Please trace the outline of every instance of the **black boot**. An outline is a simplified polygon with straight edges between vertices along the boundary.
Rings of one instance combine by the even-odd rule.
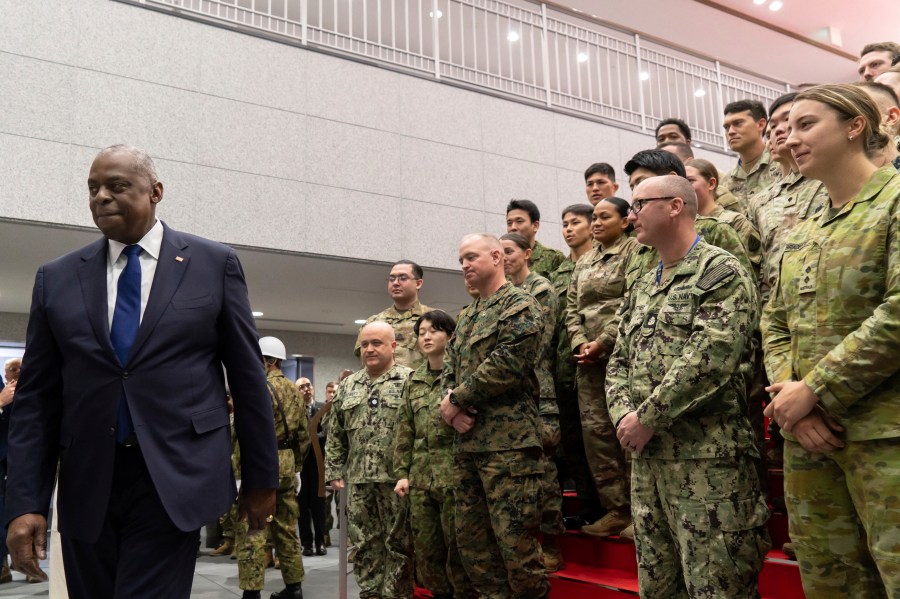
[[[301,587],[301,583],[295,583],[293,584],[289,584],[281,591],[276,592],[271,595],[271,599],[303,599],[303,595]]]
[[[244,590],[242,594],[242,599],[261,599],[261,590]]]

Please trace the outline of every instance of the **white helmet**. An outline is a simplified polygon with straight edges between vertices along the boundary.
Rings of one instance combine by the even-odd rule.
[[[286,348],[282,341],[275,337],[267,336],[259,339],[259,343],[261,352],[264,357],[270,357],[282,360],[286,359]]]

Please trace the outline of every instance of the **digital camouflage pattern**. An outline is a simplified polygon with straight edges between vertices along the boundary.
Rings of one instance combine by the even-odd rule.
[[[531,259],[529,266],[530,271],[536,273],[541,276],[547,278],[554,272],[565,259],[564,254],[558,250],[546,247],[536,240],[532,249]]]
[[[541,439],[543,447],[543,455],[541,461],[542,474],[541,481],[541,532],[545,535],[557,535],[565,533],[565,528],[562,509],[563,503],[558,471],[555,460],[557,449],[560,444],[561,436],[559,414],[546,414],[540,416],[541,422]]]
[[[758,229],[762,248],[759,282],[759,287],[764,306],[769,298],[770,290],[774,287],[779,271],[784,242],[790,231],[803,222],[818,215],[828,202],[828,193],[823,183],[792,172],[774,184],[765,192],[756,195],[751,198],[747,219]]]
[[[457,435],[456,452],[491,452],[528,447],[540,448],[537,396],[539,388],[534,371],[538,356],[543,325],[540,305],[531,295],[508,282],[487,298],[475,300],[459,314],[455,333],[450,339],[445,354],[441,388],[454,390],[455,398],[463,408],[471,406],[478,410],[473,429],[462,435]]]
[[[769,513],[758,483],[754,460],[744,456],[739,458],[671,460],[636,458],[633,462],[632,493],[632,511],[635,528],[640,596],[645,599],[759,599],[758,576],[770,545],[766,525]]]
[[[445,487],[428,490],[411,487],[409,497],[411,529],[412,529],[417,581],[435,596],[453,597],[455,599],[469,599],[474,593],[459,555],[456,537],[455,514],[455,502],[451,478]]]
[[[844,438],[854,441],[900,437],[900,261],[900,174],[890,166],[877,170],[859,193],[835,214],[827,208],[818,217],[798,225],[785,241],[780,276],[762,320],[767,372],[772,382],[804,380],[828,411],[845,429]]]
[[[538,301],[541,308],[542,322],[542,332],[540,338],[539,356],[535,369],[540,391],[539,413],[543,415],[548,414],[558,414],[558,409],[555,397],[555,388],[553,374],[553,348],[552,344],[555,328],[555,319],[558,308],[558,302],[554,288],[548,279],[531,271],[520,288],[527,292]]]
[[[408,497],[401,498],[393,491],[394,483],[379,483],[349,484],[347,509],[349,521],[357,525],[348,527],[349,540],[358,548],[353,563],[353,571],[360,589],[359,599],[408,599],[413,596],[412,541],[408,518]]]
[[[725,209],[720,206],[716,206],[712,213],[708,215],[730,226],[738,235],[755,273],[759,271],[761,256],[761,246],[759,234],[754,226],[748,218],[743,213]]]
[[[394,331],[397,344],[394,354],[395,363],[414,369],[426,361],[424,354],[422,354],[417,345],[417,337],[414,332],[414,325],[421,316],[433,309],[417,301],[410,309],[401,311],[392,306],[379,313],[369,317],[359,331],[354,349],[354,355],[360,357],[360,345],[362,329],[365,325],[375,321],[383,321],[391,325]]]
[[[900,497],[900,439],[895,438],[848,442],[843,449],[827,454],[807,452],[796,442],[786,441],[784,446],[785,499],[789,514],[789,534],[795,548],[802,581],[807,597],[853,597],[880,598],[895,597],[900,585],[900,562],[896,558],[900,540],[900,506],[895,498]]]
[[[728,190],[738,199],[740,212],[747,214],[750,198],[754,195],[770,187],[778,178],[778,170],[772,160],[768,150],[764,150],[763,154],[749,172],[745,172],[740,164],[736,165],[728,174]]]
[[[305,577],[297,525],[299,510],[296,497],[295,481],[292,473],[291,477],[281,477],[276,493],[276,507],[273,521],[269,523],[267,529],[253,534],[249,534],[247,520],[235,522],[236,540],[236,553],[238,565],[239,588],[246,590],[263,590],[265,583],[266,542],[271,537],[280,563],[281,575],[285,585],[302,582]]]
[[[654,272],[647,273],[635,283],[621,309],[618,339],[607,369],[606,394],[612,422],[617,425],[628,412],[636,411],[641,423],[655,431],[654,436],[640,454],[640,459],[679,459],[728,458],[743,455],[759,457],[753,433],[747,417],[746,385],[753,354],[752,336],[759,319],[758,296],[754,282],[733,256],[701,240],[672,270],[660,286]]]
[[[267,372],[267,384],[269,389],[275,423],[276,438],[280,445],[288,444],[292,438],[295,442],[292,448],[285,448],[279,447],[279,477],[284,478],[289,477],[293,479],[295,473],[300,471],[310,444],[307,413],[303,398],[296,385],[285,377],[281,370],[275,369]],[[280,399],[287,425],[290,430],[285,430],[285,424],[273,393]]]
[[[566,325],[567,295],[570,282],[576,265],[572,258],[568,257],[549,277],[557,299],[557,313],[555,317],[556,322],[554,338],[552,344],[554,361],[553,365],[554,379],[557,389],[561,386],[571,386],[574,390],[575,374],[575,363],[572,352],[570,339]]]

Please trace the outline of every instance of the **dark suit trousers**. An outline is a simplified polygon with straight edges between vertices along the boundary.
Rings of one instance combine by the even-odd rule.
[[[315,457],[311,450],[305,459],[301,474],[301,490],[297,497],[299,508],[299,528],[301,545],[305,548],[313,548],[313,541],[317,545],[324,545],[325,523],[325,499],[318,496],[319,476]]]
[[[190,599],[200,531],[184,532],[175,527],[161,503],[138,446],[127,448],[119,446],[116,451],[114,472],[109,504],[100,537],[96,543],[87,543],[62,536],[63,559],[70,599]]]

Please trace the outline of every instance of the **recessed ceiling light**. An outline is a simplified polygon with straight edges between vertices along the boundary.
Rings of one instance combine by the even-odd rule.
[[[358,319],[354,321],[354,324],[362,325],[366,323],[366,319]]]
[[[587,53],[583,52],[579,52],[577,55],[577,61],[581,63],[583,63],[587,61],[589,57]]]
[[[252,314],[252,316],[256,318],[261,317],[265,314],[264,313],[259,311],[253,311]]]
[[[783,7],[783,3],[779,0],[774,0],[769,6],[769,10],[773,11],[777,11],[781,9]]]
[[[507,35],[507,40],[510,42],[515,42],[519,40],[520,39],[520,35],[518,32],[514,31],[509,31]]]
[[[641,71],[639,75],[639,79],[642,81],[648,81],[650,78],[650,74],[645,71]]]
[[[706,90],[702,89],[696,89],[694,93],[695,97],[698,98],[704,97],[707,93]]]
[[[429,16],[432,18],[440,18],[442,17],[442,12],[439,10],[437,10],[436,13],[432,11],[433,12],[429,12]]]
[[[754,4],[757,5],[761,5],[765,4],[767,0],[753,0]]]

